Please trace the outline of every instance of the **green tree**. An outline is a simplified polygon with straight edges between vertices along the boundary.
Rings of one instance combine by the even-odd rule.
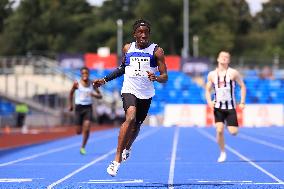
[[[180,54],[180,51],[182,43],[182,37],[180,28],[182,27],[182,11],[181,13],[182,7],[182,1],[170,0],[164,0],[162,4],[160,1],[147,1],[147,3],[143,0],[139,2],[134,11],[135,15],[135,19],[131,20],[131,25],[137,18],[144,18],[150,21],[152,26],[152,34],[151,39],[155,42],[159,44],[164,50],[166,54]]]
[[[0,33],[3,29],[5,19],[9,17],[9,16],[12,12],[12,6],[14,2],[14,1],[5,0],[1,0],[0,3]]]
[[[54,52],[76,52],[77,50],[75,43],[79,37],[80,32],[87,26],[91,24],[89,16],[92,10],[88,3],[80,0],[75,0],[71,1],[65,0],[43,0],[39,1],[35,0],[23,0],[17,10],[7,19],[7,23],[3,33],[3,40],[0,41],[1,48],[1,52],[5,54],[24,54],[28,52],[34,51],[47,52],[45,51]]]
[[[246,35],[241,36],[235,46],[241,50],[239,54],[250,56],[263,57],[270,57],[276,54],[280,55],[283,54],[283,46],[281,42],[284,36],[280,34],[283,32],[282,25],[284,13],[284,2],[280,0],[271,0],[266,3],[264,2],[262,11],[257,14],[253,19],[253,23],[250,33]]]
[[[276,30],[276,34],[275,38],[277,39],[275,42],[275,43],[276,49],[275,47],[274,53],[279,55],[283,57],[284,55],[284,20],[282,20],[278,25],[277,29]]]
[[[202,56],[211,56],[215,54],[222,49],[225,49],[231,51],[234,46],[234,42],[236,34],[239,29],[238,16],[238,12],[232,1],[217,0],[205,1],[200,0],[196,1],[190,1],[190,39],[194,35],[199,35],[199,54]]]
[[[260,25],[262,30],[273,29],[277,28],[278,24],[283,20],[284,16],[284,1],[282,0],[271,0],[266,3],[263,4],[263,10],[259,13],[257,14],[256,19],[257,23]]]
[[[243,40],[252,30],[253,22],[253,18],[250,13],[249,7],[245,0],[235,0],[231,2],[234,4],[232,5],[236,8],[237,14],[237,28],[235,36],[234,46],[232,50],[232,51],[234,54],[235,55],[242,55],[246,51],[248,50],[244,44],[246,44],[245,40]]]
[[[11,1],[7,0],[1,0],[0,5],[0,55],[25,54],[29,52],[38,53],[42,54],[46,52],[60,53],[63,52],[96,52],[97,48],[103,46],[107,46],[111,48],[111,52],[117,52],[117,26],[116,22],[119,18],[123,20],[123,31],[124,43],[133,41],[132,28],[134,21],[140,18],[144,18],[151,22],[152,33],[151,40],[159,44],[164,50],[166,54],[181,54],[181,50],[183,46],[183,0],[164,0],[161,4],[161,1],[143,0],[106,0],[101,7],[93,7],[83,0],[22,0],[20,6],[14,10],[11,9]],[[283,44],[283,13],[284,1],[280,0],[271,0],[264,4],[263,10],[254,17],[250,16],[248,5],[245,0],[212,0],[208,1],[200,0],[189,1],[189,38],[190,50],[192,50],[192,39],[195,34],[199,37],[199,56],[210,56],[215,55],[219,50],[224,49],[231,51],[235,55],[254,55],[269,56],[275,53],[282,54]]]

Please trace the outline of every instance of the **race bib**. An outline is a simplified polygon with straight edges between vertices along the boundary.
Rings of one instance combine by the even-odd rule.
[[[231,93],[230,88],[227,88],[223,87],[221,88],[217,88],[216,95],[217,101],[230,101],[231,99]]]
[[[127,74],[132,77],[148,77],[148,75],[146,71],[150,71],[150,57],[131,57],[130,60],[130,64],[127,71]]]

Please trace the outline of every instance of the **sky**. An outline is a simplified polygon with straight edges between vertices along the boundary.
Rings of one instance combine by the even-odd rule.
[[[254,15],[258,12],[261,11],[262,7],[262,3],[270,1],[268,0],[246,0],[249,5],[251,14]]]
[[[104,0],[86,0],[92,5],[101,6]]]

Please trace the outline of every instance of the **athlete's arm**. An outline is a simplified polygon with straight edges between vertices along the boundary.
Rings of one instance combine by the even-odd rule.
[[[164,52],[162,48],[158,47],[156,51],[155,52],[155,56],[157,63],[158,68],[160,75],[158,76],[157,77],[154,73],[147,71],[148,75],[148,78],[152,81],[156,81],[160,83],[164,83],[167,82],[168,78],[167,69],[165,62]]]
[[[212,81],[212,72],[210,72],[207,77],[207,82],[205,88],[205,95],[208,106],[212,109],[214,108],[214,103],[211,98]]]
[[[108,75],[104,77],[105,82],[111,81],[112,80],[123,75],[125,72],[125,65],[123,61],[122,64],[112,72],[108,74]]]
[[[103,78],[94,80],[93,83],[94,86],[96,87],[100,87],[100,86],[105,84],[105,83],[114,79],[121,76],[125,73],[125,55],[129,48],[130,48],[130,44],[126,44],[123,48],[123,53],[122,62],[118,68],[117,68],[112,72]]]
[[[69,94],[69,111],[73,111],[73,98],[75,90],[78,89],[78,82],[76,81],[75,80]]]
[[[236,69],[235,71],[235,81],[239,84],[241,91],[241,95],[240,108],[242,108],[243,109],[245,104],[246,94],[246,87],[244,82],[240,74]]]

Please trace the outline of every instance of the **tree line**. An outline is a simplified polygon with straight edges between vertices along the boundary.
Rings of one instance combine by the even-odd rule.
[[[96,52],[98,47],[109,46],[112,53],[117,53],[117,19],[123,19],[123,43],[133,41],[132,30],[132,25],[138,18],[144,18],[151,22],[151,40],[159,44],[164,50],[166,54],[173,54],[180,55],[183,44],[183,0],[105,0],[102,6],[91,6],[86,0],[21,0],[19,6],[13,7],[14,0],[0,0],[0,56],[14,55],[41,54],[51,56],[61,53],[75,53]],[[245,0],[195,0],[189,2],[189,34],[190,54],[192,55],[193,36],[198,36],[199,56],[214,56],[221,49],[227,50],[238,56],[270,57],[276,55],[284,56],[284,0],[271,0],[263,4],[263,10],[255,15],[250,15],[249,6]]]

